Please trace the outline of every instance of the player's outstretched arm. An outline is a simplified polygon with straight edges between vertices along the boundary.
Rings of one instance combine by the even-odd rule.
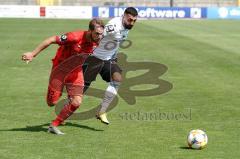
[[[56,42],[56,36],[51,36],[53,37],[50,37],[46,39],[42,42],[31,52],[29,52],[23,53],[22,58],[22,60],[26,62],[27,63],[31,62],[33,59],[35,57],[43,50],[49,46],[49,45],[57,43]]]

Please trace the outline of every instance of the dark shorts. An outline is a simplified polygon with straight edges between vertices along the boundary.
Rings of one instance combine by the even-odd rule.
[[[109,60],[105,61],[97,58],[93,56],[89,56],[86,60],[84,64],[83,63],[83,67],[84,79],[85,83],[91,83],[91,82],[96,80],[97,74],[100,74],[103,80],[107,82],[110,82],[112,78],[111,78],[114,73],[117,72],[121,73],[122,72],[121,68],[117,65],[117,62],[113,60]]]

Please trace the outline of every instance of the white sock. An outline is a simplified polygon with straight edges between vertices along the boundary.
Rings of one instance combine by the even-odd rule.
[[[108,110],[107,109],[113,100],[114,98],[117,94],[118,89],[120,84],[120,82],[113,81],[109,83],[109,85],[106,90],[105,93],[104,97],[101,103],[99,113],[104,113]]]

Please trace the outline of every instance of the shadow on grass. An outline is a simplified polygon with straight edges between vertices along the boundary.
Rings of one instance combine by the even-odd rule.
[[[193,150],[193,149],[187,146],[182,146],[178,148],[188,150]]]
[[[37,132],[46,131],[49,129],[45,128],[44,127],[44,126],[48,126],[50,124],[47,123],[45,124],[38,125],[32,126],[27,126],[24,128],[19,128],[5,129],[1,129],[0,131],[24,131]]]
[[[101,129],[97,129],[84,125],[76,124],[72,123],[66,123],[65,126],[70,126],[77,127],[90,130],[95,131],[105,131]]]
[[[45,126],[49,126],[49,123],[44,124],[31,126],[27,126],[23,128],[19,128],[5,129],[0,129],[0,131],[22,131],[37,132],[47,132],[48,128],[48,127]],[[105,130],[97,129],[84,125],[77,124],[67,123],[66,123],[65,126],[71,126],[81,128],[90,130],[95,131],[103,131]]]

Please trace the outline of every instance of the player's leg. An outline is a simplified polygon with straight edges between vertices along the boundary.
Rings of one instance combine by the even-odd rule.
[[[103,123],[108,124],[109,124],[109,122],[106,115],[106,112],[111,103],[117,94],[118,89],[122,80],[121,71],[122,73],[122,71],[119,66],[115,63],[105,62],[105,64],[101,72],[101,75],[104,81],[109,82],[109,84],[106,90],[102,101],[100,105],[100,107],[97,113],[97,118],[101,120]]]
[[[83,78],[82,69],[80,68],[75,70],[69,74],[65,81],[65,84],[69,99],[69,102],[65,104],[65,105],[55,119],[51,124],[49,127],[49,132],[51,132],[57,134],[63,134],[57,127],[62,123],[76,111],[79,107],[82,101],[83,93],[84,82]]]
[[[63,108],[57,116],[55,120],[52,123],[52,125],[57,127],[58,126],[70,116],[79,108],[82,101],[82,95],[76,95],[78,96],[73,96],[69,97],[70,100],[69,101]]]
[[[98,73],[100,72],[102,68],[104,63],[103,62],[103,61],[93,56],[89,56],[84,63],[82,67],[83,68],[84,80],[84,88],[83,92],[85,93],[86,91],[90,86],[93,80],[94,81],[95,81]]]
[[[101,104],[101,109],[100,107],[99,113],[103,113],[107,111],[107,109],[117,94],[119,87],[121,83],[121,78],[122,80],[121,74],[118,72],[114,72],[112,76],[112,80],[107,84],[109,84],[105,92],[105,94]]]
[[[55,82],[59,80],[55,78],[58,76],[55,75],[54,77],[53,74],[54,72],[53,71],[57,66],[58,65],[54,66],[53,65],[52,70],[50,76],[49,82],[47,95],[46,98],[47,103],[49,107],[51,107],[57,104],[57,103],[59,99],[62,95],[63,88],[64,86],[62,81],[62,83],[60,82],[57,83]]]
[[[57,91],[54,89],[49,85],[48,88],[48,90],[46,98],[47,103],[49,107],[51,107],[57,104],[58,101],[62,94],[62,92],[61,91]]]
[[[64,134],[64,133],[60,131],[57,127],[62,123],[68,118],[79,108],[82,101],[82,95],[78,95],[76,96],[71,96],[70,98],[70,102],[64,106],[60,113],[57,116],[55,120],[53,120],[53,121],[49,127],[48,131],[55,134],[60,135]]]

